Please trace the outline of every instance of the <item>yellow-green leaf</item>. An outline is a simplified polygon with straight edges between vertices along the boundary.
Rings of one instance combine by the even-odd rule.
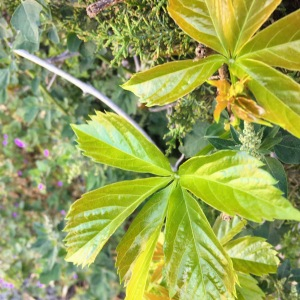
[[[265,241],[265,239],[258,237],[245,236],[241,238],[236,239],[226,244],[225,248],[228,254],[232,259],[235,270],[248,274],[253,274],[259,276],[271,273],[276,273],[279,260],[276,255],[278,253],[270,247],[273,247]]]
[[[186,95],[204,82],[225,62],[225,58],[220,55],[213,55],[197,61],[188,60],[172,62],[157,66],[149,70],[133,75],[131,79],[122,86],[125,89],[131,91],[141,98],[140,101],[145,102],[147,106],[162,105],[172,102]]]
[[[70,210],[66,218],[68,221],[64,231],[68,232],[65,242],[67,249],[67,253],[66,260],[82,266],[89,265],[93,262],[100,251],[106,242],[115,231],[132,212],[147,198],[155,192],[168,184],[172,179],[159,177],[154,178],[140,179],[115,183],[95,190],[85,194],[71,206]]]
[[[288,200],[282,197],[282,192],[273,186],[277,183],[269,173],[259,168],[263,163],[244,152],[226,151],[222,151],[208,156],[201,156],[192,158],[179,167],[180,182],[182,186],[190,191],[209,205],[232,216],[238,215],[255,222],[260,222],[264,220],[283,219],[290,219],[300,221],[300,212],[293,207]]]
[[[206,0],[170,0],[169,2],[168,11],[172,18],[173,18],[180,28],[197,41],[207,46],[224,55],[228,54],[227,51],[227,45],[223,35],[221,35],[223,31],[218,23],[218,19],[217,8],[222,9],[222,2],[224,10],[223,13],[228,14],[227,8],[223,0],[214,1]]]
[[[239,78],[243,78],[246,75],[250,75],[250,80],[246,83],[254,95],[257,101],[265,110],[263,118],[282,127],[294,135],[300,138],[300,84],[299,84],[289,77],[261,62],[248,59],[239,59],[232,67],[232,69]]]
[[[143,136],[139,131],[120,116],[112,113],[106,113],[96,112],[96,116],[91,116],[91,121],[83,125],[71,125],[76,134],[79,147],[86,156],[90,157],[95,161],[123,169],[144,173],[150,173],[158,175],[165,176],[172,174],[170,164],[167,159],[160,150]]]
[[[238,272],[237,271],[238,277],[239,285],[237,285],[237,300],[261,300],[265,299],[265,295],[263,291],[258,287],[258,282],[250,275],[245,274]]]
[[[216,220],[213,226],[213,228],[214,232],[221,244],[221,245],[225,245],[228,242],[233,239],[233,237],[240,233],[246,225],[247,221],[236,216],[229,220],[225,220],[221,217],[219,216]]]
[[[239,55],[244,57],[261,61],[271,66],[281,67],[292,70],[300,70],[300,9],[277,21],[260,32],[251,39],[242,49]]]
[[[149,199],[141,211],[133,221],[124,237],[120,242],[117,248],[117,259],[116,263],[121,280],[125,281],[126,291],[126,299],[142,300],[145,290],[147,279],[149,275],[149,269],[159,235],[165,219],[167,206],[171,191],[172,191],[172,185],[155,194]]]
[[[165,232],[165,244],[164,248],[166,267],[165,273],[170,295],[172,298],[177,292],[180,299],[200,299],[205,300],[212,299],[216,300],[221,299],[225,299],[235,294],[235,289],[236,275],[233,269],[232,262],[214,234],[212,229],[198,203],[187,191],[178,186],[171,195],[167,215],[167,220]]]
[[[281,0],[237,0],[233,1],[231,0],[234,4],[234,22],[231,22],[232,25],[231,28],[225,27],[223,28],[229,31],[232,35],[234,40],[235,46],[233,55],[234,57],[238,54],[240,49],[255,33],[263,24],[269,17],[279,4],[280,4]],[[270,40],[269,35],[266,41]]]

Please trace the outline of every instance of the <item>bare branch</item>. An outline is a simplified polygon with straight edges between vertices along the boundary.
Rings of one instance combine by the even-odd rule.
[[[51,57],[45,61],[48,61],[46,62],[53,64],[53,63],[64,62],[66,59],[74,57],[79,55],[79,53],[77,52],[72,52],[66,51],[61,54],[57,56]]]
[[[150,142],[154,143],[145,131],[128,115],[106,96],[101,93],[96,89],[94,87],[87,84],[79,80],[68,73],[47,62],[32,54],[31,54],[24,50],[13,50],[14,53],[31,61],[58,75],[59,76],[70,82],[82,90],[83,93],[92,95],[98,99],[112,109],[112,110],[125,119],[132,125],[147,138]]]
[[[152,112],[159,112],[167,110],[168,112],[168,110],[176,105],[176,101],[175,103],[167,104],[169,105],[162,106],[151,108],[149,108],[149,111]]]

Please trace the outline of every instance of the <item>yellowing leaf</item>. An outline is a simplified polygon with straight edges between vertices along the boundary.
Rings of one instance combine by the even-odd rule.
[[[89,265],[93,262],[107,240],[123,222],[146,198],[169,183],[171,179],[159,177],[154,178],[140,179],[129,181],[120,182],[103,187],[85,194],[80,199],[73,203],[67,216],[67,224],[64,230],[68,233],[65,242],[67,249],[67,253],[66,260],[82,266]]]
[[[228,101],[218,101],[215,108],[214,113],[214,119],[218,124],[220,117],[220,116],[222,112],[227,106],[228,105]]]
[[[298,10],[277,21],[257,34],[243,47],[239,55],[240,57],[254,59],[265,63],[271,66],[281,67],[292,70],[300,70],[300,25],[300,10]]]
[[[145,296],[145,300],[177,300],[178,298],[179,297],[171,298],[169,296],[168,289],[162,286],[158,286],[157,289],[157,291],[153,292],[146,293]]]
[[[165,273],[170,295],[172,298],[177,292],[180,299],[201,299],[205,300],[212,299],[217,300],[232,296],[235,292],[235,288],[236,276],[230,259],[218,241],[213,232],[210,225],[196,200],[185,190],[178,186],[172,194],[169,203],[165,233],[165,244],[164,248],[166,268]]]
[[[224,57],[220,55],[213,55],[198,61],[188,60],[172,62],[161,65],[140,73],[135,74],[131,79],[122,86],[125,89],[131,91],[141,98],[140,101],[145,102],[147,106],[162,105],[172,102],[186,95],[207,80],[225,61]]]
[[[159,236],[165,219],[168,202],[172,189],[172,185],[155,194],[149,199],[141,211],[133,221],[124,237],[120,242],[117,248],[118,255],[116,264],[118,268],[118,272],[122,281],[125,281],[126,291],[126,299],[130,299],[139,300],[143,298],[150,265]]]
[[[228,81],[224,79],[220,79],[222,80],[208,80],[207,82],[212,85],[218,88],[216,100],[217,102],[214,112],[214,120],[218,123],[220,118],[221,112],[229,105],[230,101],[230,94],[229,96],[230,89],[230,85]]]
[[[265,241],[265,239],[258,237],[244,236],[246,237],[239,238],[229,242],[226,244],[225,248],[227,252],[233,261],[234,269],[241,272],[248,274],[252,274],[260,276],[270,273],[276,273],[279,260],[276,256],[277,252],[271,248],[272,246]]]
[[[270,126],[270,124],[262,119],[265,112],[263,108],[256,104],[256,102],[251,99],[245,97],[240,95],[246,95],[246,89],[244,85],[245,82],[248,81],[248,77],[234,84],[230,85],[228,81],[224,79],[218,80],[212,80],[206,81],[210,84],[218,88],[216,100],[217,104],[214,111],[214,118],[217,123],[220,117],[221,112],[227,107],[231,109],[235,116],[243,120],[250,122],[254,122],[265,125]]]
[[[241,119],[246,121],[249,122],[253,122],[264,125],[271,126],[271,124],[267,122],[262,119],[264,117],[265,111],[263,108],[256,104],[256,102],[250,99],[243,97],[236,97],[234,103],[231,104],[231,108],[234,114]]]
[[[97,116],[91,116],[92,121],[88,121],[88,124],[80,125],[73,125],[72,127],[76,134],[78,139],[79,147],[86,156],[90,157],[95,161],[123,169],[144,173],[150,173],[158,175],[165,176],[172,174],[170,165],[167,159],[159,149],[149,141],[134,127],[121,117],[112,113],[106,113],[96,112]]]
[[[239,78],[249,75],[251,79],[249,80],[247,85],[254,95],[259,105],[263,107],[266,112],[263,117],[265,119],[282,127],[294,135],[300,138],[300,85],[289,77],[263,63],[254,60],[246,59],[239,59],[232,67],[232,69]]]
[[[232,216],[238,215],[255,222],[262,222],[263,220],[284,219],[288,219],[300,221],[300,212],[291,206],[289,201],[282,197],[282,192],[273,186],[277,183],[269,173],[261,169],[262,162],[243,152],[225,151],[221,151],[212,155],[195,157],[182,164],[179,169],[180,181],[182,187],[187,189],[208,204],[215,208]]]

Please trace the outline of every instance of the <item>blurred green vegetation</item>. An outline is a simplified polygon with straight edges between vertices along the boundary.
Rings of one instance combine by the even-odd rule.
[[[14,40],[17,32],[9,25],[12,16],[21,1],[2,0],[0,4],[0,148],[0,241],[0,299],[25,299],[30,296],[35,299],[123,299],[124,295],[115,270],[115,249],[123,230],[127,229],[130,219],[111,239],[92,266],[82,269],[64,261],[65,252],[63,244],[64,217],[71,203],[78,199],[83,192],[123,179],[133,179],[136,175],[93,163],[77,151],[69,123],[83,123],[87,116],[95,110],[108,110],[105,106],[89,95],[83,95],[79,89],[36,65],[13,54],[9,46]],[[205,89],[196,91],[193,95],[181,100],[176,107],[156,112],[151,111],[139,104],[135,96],[120,87],[133,73],[165,61],[194,57],[194,50],[197,44],[182,32],[167,14],[166,8],[167,0],[130,0],[117,4],[101,12],[94,20],[87,17],[85,7],[93,1],[81,1],[37,0],[43,7],[39,29],[40,37],[39,49],[35,54],[50,61],[79,79],[92,85],[109,97],[140,124],[151,136],[162,150],[169,152],[171,162],[175,162],[181,154],[179,149],[188,156],[195,155],[200,148],[209,144],[201,139],[210,125],[213,105],[212,91]],[[248,231],[256,235],[265,237],[279,252],[282,263],[277,274],[260,279],[260,285],[271,299],[295,299],[300,291],[300,226],[292,222],[267,223],[262,225],[250,224]],[[300,208],[299,183],[299,166],[291,164],[286,166],[289,189],[289,199]],[[268,22],[277,19],[298,8],[300,4],[298,1],[283,1]],[[218,213],[210,208],[203,207],[212,224]],[[291,71],[290,76],[299,81],[299,74]],[[222,132],[223,128],[214,128],[214,132]],[[223,115],[224,123],[228,116]]]

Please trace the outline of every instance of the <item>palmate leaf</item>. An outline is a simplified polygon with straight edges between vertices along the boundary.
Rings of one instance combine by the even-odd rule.
[[[216,220],[213,226],[213,230],[218,239],[221,244],[221,245],[225,245],[228,242],[233,239],[233,237],[240,233],[243,230],[247,223],[247,221],[239,218],[238,216],[234,216],[231,220],[227,221],[228,220],[224,220],[219,216]]]
[[[282,197],[282,192],[273,186],[276,182],[269,173],[259,168],[263,163],[244,152],[226,151],[221,151],[212,155],[195,157],[182,164],[179,169],[180,181],[181,186],[190,191],[209,205],[232,216],[238,215],[255,222],[260,222],[264,220],[283,219],[290,219],[300,221],[300,212],[295,209],[286,199]]]
[[[79,147],[86,156],[90,157],[95,161],[123,169],[144,173],[150,173],[163,176],[171,175],[172,171],[170,165],[167,159],[159,149],[145,138],[140,132],[120,116],[112,113],[106,113],[96,112],[96,116],[91,116],[91,121],[83,125],[71,125],[76,134],[78,139]]]
[[[227,243],[225,247],[224,247],[228,254],[232,259],[235,270],[248,274],[252,274],[260,276],[270,273],[276,273],[279,260],[276,256],[276,251],[270,248],[273,247],[265,241],[265,239],[258,237],[246,236],[241,238],[236,239]]]
[[[244,0],[238,0],[234,1],[230,0],[170,0],[168,9],[169,13],[181,29],[193,38],[218,52],[228,57],[231,55],[235,57],[239,50],[255,33],[260,27],[269,17],[276,7],[280,4],[281,0],[254,0],[250,1]]]
[[[294,80],[287,76],[263,63],[253,60],[240,58],[232,67],[234,71],[239,78],[242,78],[249,74],[250,78],[247,84],[254,95],[259,104],[264,108],[266,112],[263,116],[264,119],[279,125],[296,136],[300,138],[300,101],[299,97],[300,93],[300,84],[296,83]]]
[[[210,77],[225,61],[224,57],[220,55],[213,55],[198,61],[188,60],[172,62],[157,66],[149,70],[135,74],[129,81],[122,85],[123,88],[131,91],[141,98],[140,101],[145,102],[147,106],[162,105],[172,102],[192,91]]]
[[[130,226],[128,231],[120,242],[117,248],[117,259],[116,263],[121,280],[125,281],[126,291],[126,299],[140,300],[143,299],[146,283],[149,273],[149,268],[160,233],[165,219],[168,202],[173,185],[172,185],[153,195],[147,202]]]
[[[235,46],[233,53],[233,58],[238,54],[240,49],[255,33],[263,24],[269,17],[279,4],[280,4],[281,0],[242,0],[232,1],[229,2],[234,2],[234,21],[230,22],[231,27],[225,26],[224,29],[225,31],[229,31],[233,37]]]
[[[230,259],[216,238],[204,214],[196,200],[186,191],[177,186],[171,195],[167,215],[167,219],[165,231],[165,244],[164,248],[166,267],[166,278],[171,298],[178,292],[180,299],[192,299],[215,300],[230,297],[235,293],[235,288],[236,276]]]
[[[300,20],[300,10],[298,10],[277,21],[257,34],[244,46],[239,54],[240,57],[253,59],[261,61],[271,66],[281,67],[292,70],[300,70],[300,26],[299,28]]]
[[[90,192],[83,195],[82,198],[73,203],[67,216],[67,224],[64,230],[68,233],[65,242],[67,249],[67,253],[66,260],[82,266],[89,265],[93,262],[107,240],[123,222],[142,202],[152,194],[165,186],[170,182],[171,178],[156,177],[154,178],[140,179],[129,181],[120,182],[103,187]]]
[[[265,295],[263,291],[257,286],[258,282],[250,275],[245,274],[238,272],[237,271],[238,277],[239,285],[237,285],[237,300],[261,300],[265,299]]]

